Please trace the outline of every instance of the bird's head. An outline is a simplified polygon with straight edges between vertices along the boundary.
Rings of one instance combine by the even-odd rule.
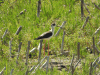
[[[54,22],[51,26],[51,27],[55,27],[56,25]]]

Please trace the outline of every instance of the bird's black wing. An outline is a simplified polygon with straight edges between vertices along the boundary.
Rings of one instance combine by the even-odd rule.
[[[40,36],[34,39],[34,40],[38,40],[48,38],[52,36],[52,32],[51,31],[47,31],[49,32],[44,33]]]

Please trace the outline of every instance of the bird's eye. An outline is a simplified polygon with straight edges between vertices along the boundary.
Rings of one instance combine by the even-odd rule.
[[[52,25],[55,26],[55,23]]]

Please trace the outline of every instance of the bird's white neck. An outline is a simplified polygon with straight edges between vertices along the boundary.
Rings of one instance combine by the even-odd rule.
[[[51,26],[51,30],[54,35],[54,26]]]

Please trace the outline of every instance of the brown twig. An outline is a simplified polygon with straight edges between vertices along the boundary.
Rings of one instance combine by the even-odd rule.
[[[90,14],[90,12],[85,3],[84,4],[84,5],[88,13]]]
[[[99,55],[100,52],[95,45],[95,49]]]
[[[72,68],[71,74],[72,72],[72,75],[74,74],[74,66],[72,64],[71,68]]]
[[[59,35],[60,30],[60,28],[61,30],[64,25],[65,25],[66,21],[64,21],[55,35],[57,38],[58,33]]]
[[[63,35],[61,47],[61,53],[63,53],[63,52],[64,40],[65,32],[64,30]]]
[[[100,10],[100,6],[99,8],[95,3],[93,3],[96,8]]]
[[[88,21],[89,17],[88,15],[82,27],[83,30],[85,26],[86,26],[86,25]]]
[[[84,13],[83,10],[83,6],[84,0],[81,0],[81,19],[83,20]]]
[[[20,26],[16,32],[16,35],[18,35],[22,28],[22,26]]]
[[[39,17],[41,8],[41,0],[39,0],[38,3],[37,15],[37,17]]]
[[[30,45],[30,41],[28,41],[28,45],[26,55],[26,61],[25,65],[28,65],[28,58]]]
[[[11,49],[12,51],[11,43],[12,41],[10,39],[9,43],[10,55],[11,58]]]
[[[39,53],[38,61],[39,63],[41,58],[41,54],[42,44],[43,40],[40,40],[40,44]]]
[[[92,40],[93,38],[93,52],[95,56],[95,41],[93,36]]]
[[[21,47],[22,43],[21,41],[19,44],[18,51],[18,53],[16,61],[16,64],[18,64],[18,60]]]
[[[10,75],[12,75],[12,74],[14,70],[15,69],[11,69]]]
[[[73,66],[74,54],[73,55],[70,66],[69,73],[71,69],[71,72],[73,67],[71,66]]]
[[[29,67],[29,65],[26,71],[25,75],[28,75],[29,71],[28,72]]]
[[[77,49],[78,61],[80,58],[80,43],[78,42]]]
[[[92,75],[92,61],[90,65],[90,70],[89,75]]]
[[[7,33],[8,29],[7,28],[2,37],[2,40]]]
[[[48,68],[49,62],[49,56],[47,56],[47,62],[46,73],[48,72]]]
[[[24,14],[25,15],[26,9],[24,9],[24,10],[20,12],[17,16],[18,17],[20,15]],[[25,17],[26,16],[24,16],[24,17]]]

